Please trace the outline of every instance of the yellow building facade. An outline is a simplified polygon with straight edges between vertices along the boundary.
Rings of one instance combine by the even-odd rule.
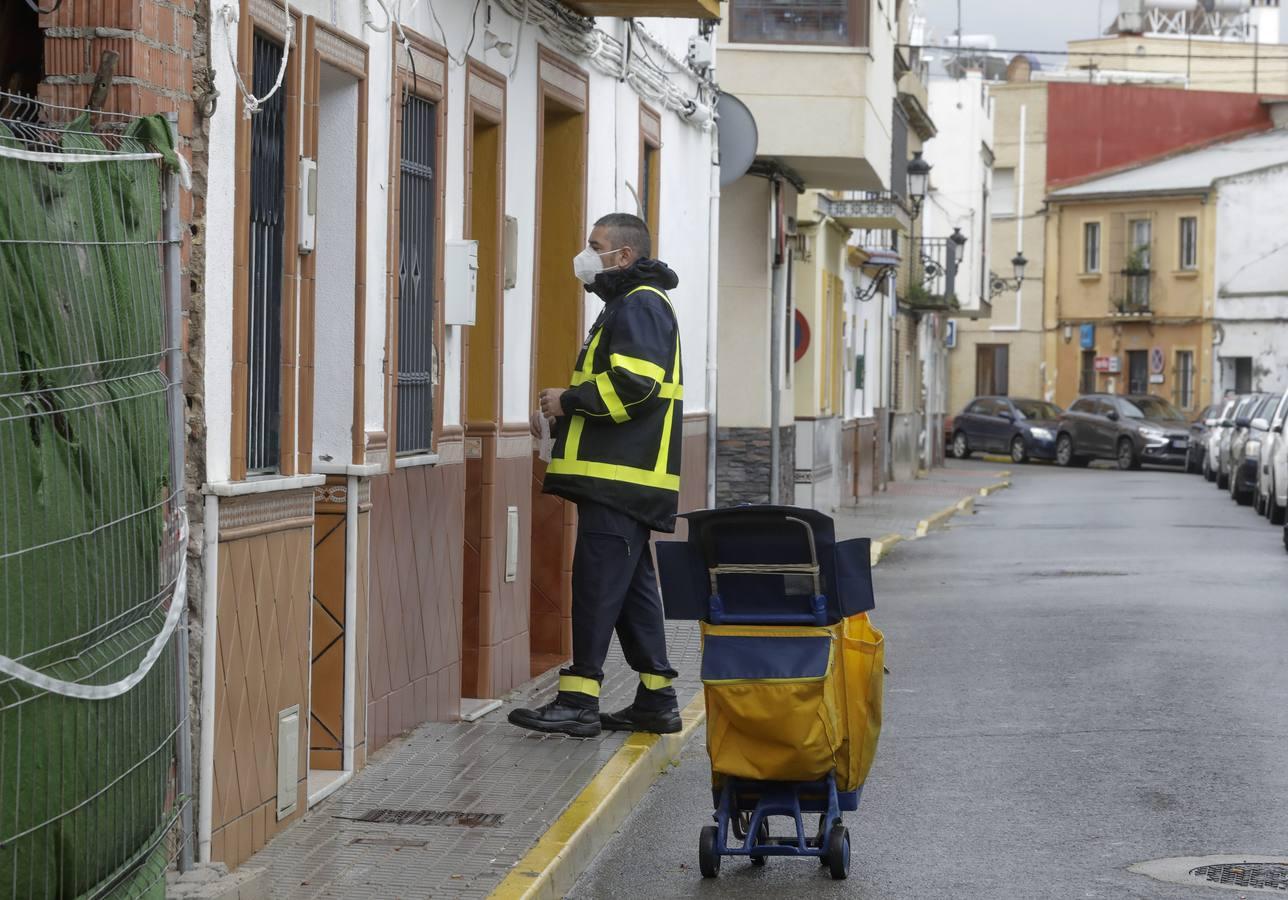
[[[1071,198],[1057,192],[1050,197],[1046,241],[1044,353],[1055,386],[1054,402],[1066,407],[1082,392],[1148,393],[1167,399],[1185,412],[1196,412],[1210,394],[1215,217],[1203,193]]]

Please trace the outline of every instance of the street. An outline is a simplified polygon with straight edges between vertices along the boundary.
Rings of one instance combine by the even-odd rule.
[[[877,624],[887,634],[885,716],[880,748],[858,812],[847,815],[854,846],[849,881],[833,882],[814,861],[771,858],[763,869],[728,857],[717,881],[698,875],[697,831],[710,821],[709,769],[702,737],[689,744],[680,766],[661,778],[576,886],[572,897],[760,897],[979,898],[1237,896],[1221,890],[1164,884],[1127,871],[1134,864],[1157,858],[1217,854],[1278,855],[1288,849],[1288,670],[1283,636],[1288,625],[1288,566],[1278,529],[1268,527],[1199,478],[1168,471],[1061,470],[1051,466],[1012,467],[1014,487],[979,503],[975,515],[958,517],[949,530],[902,546],[876,570]]]

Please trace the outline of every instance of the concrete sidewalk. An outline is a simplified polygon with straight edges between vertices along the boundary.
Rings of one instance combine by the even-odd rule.
[[[501,893],[507,896],[562,896],[559,885],[570,885],[625,814],[642,780],[655,778],[658,756],[640,752],[647,738],[606,733],[600,738],[584,740],[526,732],[507,724],[508,709],[543,702],[553,694],[556,674],[553,670],[504,698],[503,707],[475,722],[428,723],[381,749],[348,785],[317,806],[244,865],[266,870],[273,898],[296,900],[307,898],[463,898],[488,896],[514,871]],[[1000,481],[1003,466],[977,463],[942,468],[917,481],[892,485],[889,491],[836,515],[838,538],[916,533],[918,522]],[[682,708],[698,695],[699,633],[695,623],[679,622],[668,625],[670,655],[681,676],[676,683]],[[615,642],[607,664],[601,703],[607,710],[628,704],[637,683]],[[634,776],[632,790],[604,790],[603,774]],[[557,833],[558,853],[539,853],[532,848]],[[679,743],[659,748],[671,757],[679,755]],[[591,844],[574,845],[583,833],[595,835]],[[557,878],[541,869],[561,866]]]

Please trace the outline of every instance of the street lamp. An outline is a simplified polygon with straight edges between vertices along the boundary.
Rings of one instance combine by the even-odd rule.
[[[900,265],[901,259],[898,253],[888,249],[874,249],[867,251],[867,259],[860,265],[860,270],[869,269],[875,270],[867,287],[855,286],[855,298],[861,302],[869,302],[881,288],[885,281],[895,273]]]
[[[913,219],[919,217],[923,202],[928,190],[930,172],[932,167],[924,159],[921,151],[914,151],[913,158],[907,165],[907,190],[912,209]]]
[[[966,236],[962,234],[960,227],[955,227],[953,233],[949,239],[953,246],[953,251],[955,260],[959,265],[964,257],[965,246],[968,240]]]
[[[990,271],[990,299],[1006,291],[1015,291],[1019,289],[1025,279],[1025,272],[1028,261],[1020,250],[1011,261],[1014,275],[1013,279],[1006,279]]]

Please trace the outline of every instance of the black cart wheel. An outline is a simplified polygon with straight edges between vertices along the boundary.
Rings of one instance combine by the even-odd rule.
[[[712,825],[703,827],[700,832],[699,851],[699,860],[701,875],[706,878],[714,878],[718,876],[721,862],[721,857],[716,850],[718,831],[716,826]]]
[[[826,861],[831,877],[835,880],[847,879],[850,860],[850,842],[847,828],[841,825],[835,825],[829,832],[826,855]]]
[[[754,843],[762,846],[767,844],[769,839],[769,829],[767,820],[762,819],[757,830],[757,835]],[[764,866],[766,863],[766,856],[759,854],[753,854],[749,856],[752,864],[756,866]]]

